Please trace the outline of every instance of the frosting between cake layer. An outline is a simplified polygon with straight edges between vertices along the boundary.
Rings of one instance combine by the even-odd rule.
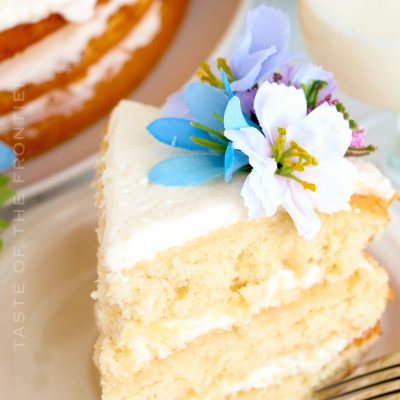
[[[112,270],[119,271],[126,268],[131,268],[139,261],[152,259],[157,253],[175,246],[179,246],[193,239],[206,235],[215,230],[227,227],[247,218],[247,211],[240,193],[245,176],[238,173],[228,185],[222,181],[215,181],[206,185],[191,187],[167,187],[148,183],[146,176],[151,167],[161,160],[183,152],[160,144],[147,133],[145,126],[159,116],[159,110],[150,106],[121,102],[112,115],[109,127],[109,148],[104,157],[105,170],[102,178],[104,190],[104,210],[106,224],[101,244],[104,265]],[[358,183],[353,192],[373,194],[387,200],[393,196],[394,192],[389,182],[373,165],[357,160]]]
[[[23,107],[0,117],[0,135],[10,131],[15,127],[18,120],[18,126],[28,126],[36,122],[55,115],[68,115],[81,108],[86,101],[93,97],[96,85],[104,78],[110,78],[118,73],[122,67],[131,56],[132,52],[137,49],[148,45],[159,31],[161,26],[160,15],[160,3],[155,3],[147,12],[137,26],[115,47],[107,53],[95,64],[88,69],[86,76],[82,79],[74,83],[69,85],[63,90],[56,89],[49,92],[28,103]]]
[[[271,275],[264,285],[260,284],[259,288],[262,293],[261,299],[250,296],[255,287],[240,292],[249,307],[248,311],[235,307],[233,314],[211,311],[203,317],[185,319],[173,319],[147,327],[132,326],[129,330],[135,334],[126,344],[135,352],[135,365],[139,367],[148,361],[154,358],[162,359],[167,357],[176,350],[184,348],[187,344],[199,337],[218,329],[229,330],[236,325],[248,323],[252,317],[263,309],[282,306],[288,298],[289,294],[294,294],[298,291],[307,289],[323,281],[324,277],[320,267],[314,265],[301,276],[296,277],[293,271],[288,269],[281,269]],[[160,342],[167,343],[172,339],[173,345],[161,345]]]
[[[97,0],[0,0],[0,31],[12,28],[21,24],[34,23],[46,18],[54,13],[61,14],[67,21],[74,22],[82,22],[88,20],[93,14]]]
[[[328,341],[322,345],[304,352],[300,351],[290,355],[277,358],[265,366],[252,372],[246,380],[240,382],[222,383],[221,388],[223,393],[227,395],[243,391],[247,391],[253,389],[259,389],[264,388],[276,383],[282,379],[302,373],[318,373],[322,367],[335,358],[337,354],[344,350],[349,343],[353,340],[338,336]]]
[[[118,9],[127,4],[135,4],[138,0],[111,0],[105,4],[97,7],[92,18],[86,22],[81,24],[77,24],[71,23],[49,35],[43,39],[27,48],[23,51],[0,63],[0,91],[11,91],[28,84],[38,84],[52,79],[56,74],[67,70],[69,66],[79,62],[86,47],[91,39],[98,36],[105,31],[109,17],[115,13]]]

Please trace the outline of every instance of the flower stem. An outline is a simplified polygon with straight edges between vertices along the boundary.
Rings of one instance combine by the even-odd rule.
[[[207,127],[197,122],[193,121],[191,123],[192,127],[193,126],[208,133],[213,136],[219,139],[225,141],[223,142],[228,142],[228,140],[222,133]]]

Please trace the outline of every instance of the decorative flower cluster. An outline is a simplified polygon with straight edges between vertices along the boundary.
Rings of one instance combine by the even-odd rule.
[[[152,122],[148,127],[150,134],[163,143],[188,150],[192,152],[161,161],[149,171],[149,180],[160,185],[183,186],[202,184],[223,175],[228,183],[236,171],[248,172],[241,194],[252,218],[264,215],[273,216],[279,207],[283,207],[292,218],[301,236],[307,239],[314,238],[320,228],[320,220],[315,210],[326,213],[346,209],[354,188],[355,172],[354,165],[345,157],[369,154],[375,148],[365,145],[365,132],[349,115],[343,104],[333,96],[337,85],[332,74],[315,65],[290,63],[297,55],[287,52],[290,33],[288,17],[279,10],[262,5],[248,14],[246,31],[238,43],[230,61],[220,58],[211,64],[202,63],[197,75],[200,81],[187,85],[183,91],[170,96],[163,110],[163,117]]]

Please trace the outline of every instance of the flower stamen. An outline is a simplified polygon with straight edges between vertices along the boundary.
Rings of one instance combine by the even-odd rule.
[[[278,135],[275,142],[272,146],[272,155],[276,162],[278,167],[276,173],[278,175],[292,179],[301,184],[305,190],[310,190],[315,192],[317,188],[315,184],[303,180],[292,173],[297,172],[304,172],[306,166],[318,166],[318,160],[310,154],[295,141],[292,140],[289,145],[289,148],[285,149],[287,141],[286,136],[286,128],[278,128]]]
[[[211,66],[206,62],[204,61],[200,63],[199,68],[196,73],[197,76],[202,83],[207,83],[212,86],[223,89],[225,87],[223,81],[215,75],[212,71]],[[225,58],[217,58],[216,62],[218,70],[223,69],[227,77],[229,84],[237,80],[232,71]]]

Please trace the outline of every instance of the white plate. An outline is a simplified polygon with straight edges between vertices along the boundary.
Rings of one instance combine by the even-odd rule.
[[[190,1],[183,21],[171,45],[161,60],[129,98],[158,106],[162,105],[168,95],[177,90],[192,77],[200,62],[217,53],[220,55],[225,53],[242,22],[249,4],[241,0],[230,0],[228,8],[226,3],[212,0],[203,0],[199,1]],[[95,158],[93,155],[98,151],[102,130],[108,117],[105,116],[73,138],[31,161],[27,162],[23,171],[23,183],[15,186],[27,197],[40,193],[68,180],[93,167]]]
[[[96,216],[92,190],[81,188],[29,212],[15,227],[21,232],[8,231],[7,245],[0,257],[0,355],[0,391],[2,400],[99,400],[98,379],[92,360],[93,345],[96,335],[93,314],[93,303],[89,296],[95,286],[96,272],[96,238],[95,234]],[[383,320],[384,334],[373,351],[374,355],[400,349],[400,270],[399,266],[400,244],[400,217],[393,214],[393,221],[381,239],[372,247],[372,252],[391,274],[393,288],[398,297],[389,304]]]

